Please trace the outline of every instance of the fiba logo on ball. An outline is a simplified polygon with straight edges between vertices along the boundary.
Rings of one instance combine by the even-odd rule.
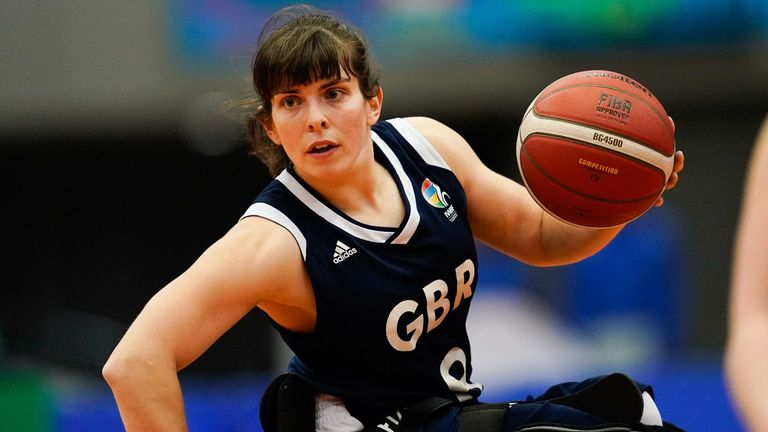
[[[646,87],[623,74],[600,70],[577,72],[558,79],[542,90],[526,111],[520,125],[516,147],[517,162],[524,184],[535,201],[555,218],[573,225],[596,228],[617,226],[635,219],[651,208],[663,191],[672,172],[675,148],[674,127],[663,106]]]
[[[605,93],[601,93],[597,99],[597,104],[595,110],[597,116],[622,123],[626,123],[629,121],[632,108],[632,104],[630,100],[621,97],[616,95]]]

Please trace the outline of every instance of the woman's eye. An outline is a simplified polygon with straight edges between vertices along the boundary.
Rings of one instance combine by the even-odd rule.
[[[285,107],[290,108],[295,107],[298,103],[297,99],[293,97],[287,97],[283,99],[282,98],[281,104]]]
[[[327,98],[332,100],[340,98],[343,94],[342,90],[336,89],[332,89],[334,90],[331,90],[326,94]]]

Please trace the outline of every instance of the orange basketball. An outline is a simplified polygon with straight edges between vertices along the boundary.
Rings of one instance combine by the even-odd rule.
[[[610,71],[593,70],[574,73],[559,79],[548,86],[535,98],[522,119],[517,140],[517,160],[524,183],[531,195],[546,211],[562,221],[575,225],[598,228],[616,226],[637,218],[650,208],[661,194],[672,172],[675,148],[674,127],[663,106],[647,88],[630,77]]]

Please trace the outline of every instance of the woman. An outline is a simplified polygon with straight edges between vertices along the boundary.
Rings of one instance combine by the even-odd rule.
[[[621,229],[588,230],[566,225],[547,215],[520,185],[486,168],[461,136],[435,119],[411,118],[379,122],[383,98],[378,71],[362,35],[334,17],[308,7],[293,7],[275,13],[262,32],[253,65],[254,84],[261,104],[248,127],[255,151],[276,176],[246,212],[242,219],[180,276],[154,295],[130,328],[104,367],[104,376],[112,388],[127,430],[185,430],[184,412],[177,372],[193,361],[254,306],[264,310],[296,355],[288,370],[311,388],[316,430],[355,431],[391,420],[387,427],[396,428],[405,407],[432,398],[449,401],[451,416],[475,402],[483,386],[471,381],[471,353],[464,323],[476,283],[477,259],[474,244],[476,238],[526,263],[543,266],[567,264],[588,257],[606,245]],[[674,187],[684,162],[680,152],[667,188]],[[447,415],[441,414],[423,422],[443,421]]]

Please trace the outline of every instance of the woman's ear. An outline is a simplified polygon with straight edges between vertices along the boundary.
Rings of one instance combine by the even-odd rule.
[[[279,135],[274,127],[272,120],[271,118],[264,120],[260,120],[260,124],[269,138],[277,145],[281,145],[281,141]]]
[[[381,87],[379,87],[375,95],[367,101],[369,106],[368,119],[368,125],[371,126],[377,122],[381,114],[381,111],[383,99],[383,91]]]

